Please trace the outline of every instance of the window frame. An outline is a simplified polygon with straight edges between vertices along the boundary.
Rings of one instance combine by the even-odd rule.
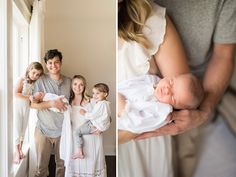
[[[29,63],[29,22],[24,16],[20,10],[15,3],[13,3],[12,12],[13,16],[12,17],[12,44],[13,42],[12,49],[13,61],[14,65],[13,66],[13,88],[15,87],[17,83],[19,78],[24,76],[27,67]],[[13,165],[12,172],[13,170],[14,176],[15,177],[19,177],[24,176],[29,173],[28,172],[28,164],[29,140],[29,126],[27,126],[24,139],[23,146],[22,148],[25,155],[24,159],[20,161],[20,164]],[[14,134],[11,140],[12,140],[12,144],[14,145]],[[13,153],[14,151],[14,146],[12,152]],[[13,127],[14,125],[14,120],[13,122]]]

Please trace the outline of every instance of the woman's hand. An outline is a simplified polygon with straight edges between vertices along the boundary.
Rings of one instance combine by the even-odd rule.
[[[175,135],[180,134],[186,131],[196,127],[203,123],[204,122],[208,119],[210,115],[208,111],[206,111],[198,109],[199,110],[186,110],[174,111],[168,118],[171,122],[164,126],[154,131],[144,133],[136,137],[135,140],[138,140],[153,137],[157,136],[170,135]]]
[[[79,109],[81,110],[79,111],[82,116],[83,114],[83,117],[86,113],[87,112],[83,109]]]

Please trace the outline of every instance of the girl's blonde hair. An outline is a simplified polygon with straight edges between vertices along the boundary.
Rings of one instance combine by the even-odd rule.
[[[82,93],[82,98],[80,104],[81,106],[83,102],[84,101],[88,101],[90,100],[90,96],[88,95],[86,87],[87,87],[87,83],[85,78],[81,75],[74,75],[72,79],[72,85],[74,80],[75,79],[79,79],[83,82],[84,86],[84,89]],[[72,89],[72,87],[70,93],[69,103],[72,104],[72,102],[75,97],[75,95]]]
[[[32,62],[27,68],[25,74],[25,78],[27,81],[27,83],[31,83],[35,82],[35,80],[31,80],[29,77],[29,72],[33,69],[39,70],[42,71],[40,75],[41,76],[44,72],[44,70],[42,64],[38,62]]]
[[[150,15],[152,12],[152,8],[151,1],[149,0],[123,0],[123,1],[119,3],[118,22],[118,36],[127,41],[135,41],[139,43],[146,48],[150,48],[151,44],[148,39],[147,39],[143,33],[143,28],[147,19]]]

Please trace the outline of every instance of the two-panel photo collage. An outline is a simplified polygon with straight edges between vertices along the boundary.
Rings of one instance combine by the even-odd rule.
[[[234,69],[236,45],[236,0],[113,0],[0,0],[0,150],[0,177],[7,177],[236,177],[236,88],[236,69]]]

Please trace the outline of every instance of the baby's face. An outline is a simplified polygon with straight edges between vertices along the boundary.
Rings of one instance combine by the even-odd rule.
[[[177,109],[182,109],[183,105],[189,101],[190,101],[191,97],[191,94],[188,89],[189,87],[187,86],[188,82],[185,81],[187,81],[186,79],[188,78],[179,76],[177,77],[169,78],[165,78],[161,79],[159,83],[156,85],[155,94],[156,98],[161,102],[165,103],[170,104]]]

